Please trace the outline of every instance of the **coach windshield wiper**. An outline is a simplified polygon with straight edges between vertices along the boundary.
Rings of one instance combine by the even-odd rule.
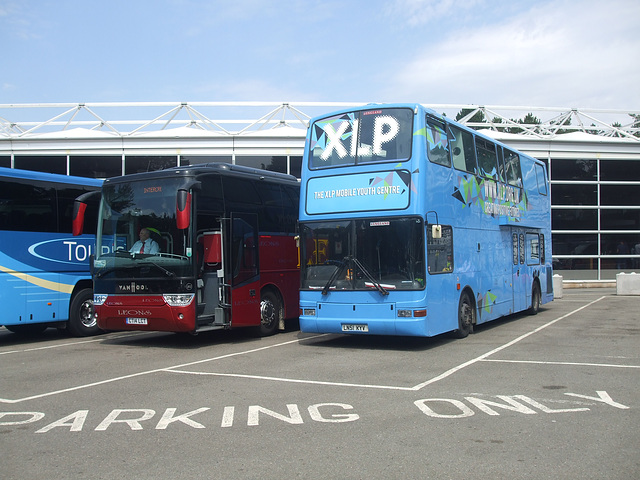
[[[342,261],[340,266],[338,266],[329,279],[321,291],[322,295],[327,295],[331,285],[336,279],[346,266],[349,259],[349,257],[345,257]]]
[[[367,278],[383,296],[389,295],[389,292],[377,281],[374,278],[371,274],[365,267],[357,258],[352,256],[351,259],[356,266],[360,269]]]
[[[126,266],[121,266],[115,267],[103,268],[98,271],[94,271],[94,275],[96,278],[100,278],[107,274],[119,269],[125,270],[129,270],[137,268],[137,266],[135,265],[130,265]]]
[[[143,265],[150,264],[158,268],[159,269],[168,276],[171,277],[175,276],[175,273],[159,265],[154,262],[148,261],[147,262],[142,264]]]

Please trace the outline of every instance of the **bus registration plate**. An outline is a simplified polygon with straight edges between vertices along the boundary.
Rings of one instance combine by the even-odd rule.
[[[368,326],[367,324],[342,324],[342,331],[345,332],[350,332],[354,331],[367,332],[369,331]]]
[[[139,325],[146,325],[148,324],[148,320],[147,318],[127,317],[126,320],[126,324]]]

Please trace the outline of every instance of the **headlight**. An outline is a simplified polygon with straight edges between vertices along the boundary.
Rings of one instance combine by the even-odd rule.
[[[194,299],[194,294],[163,294],[163,298],[168,305],[174,307],[181,306],[185,306],[189,304]]]
[[[93,298],[94,304],[95,305],[103,305],[108,297],[108,295],[106,294],[94,294]]]

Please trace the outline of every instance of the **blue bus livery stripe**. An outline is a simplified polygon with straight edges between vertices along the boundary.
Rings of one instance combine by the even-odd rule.
[[[65,284],[42,279],[35,276],[13,270],[0,265],[0,271],[4,272],[30,284],[49,290],[68,294],[72,294],[74,287],[74,285]]]

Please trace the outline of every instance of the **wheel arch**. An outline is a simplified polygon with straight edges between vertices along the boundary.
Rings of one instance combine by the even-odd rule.
[[[69,310],[67,320],[70,318],[71,310],[71,305],[73,302],[73,298],[81,291],[87,288],[93,290],[93,281],[90,279],[84,279],[77,282],[72,291],[70,296],[69,305]]]

